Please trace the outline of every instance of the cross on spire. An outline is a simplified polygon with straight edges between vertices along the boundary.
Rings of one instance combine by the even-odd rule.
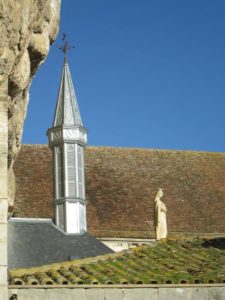
[[[67,35],[64,33],[63,32],[62,41],[62,45],[56,46],[56,47],[64,53],[64,62],[68,61],[67,60],[67,55],[68,51],[75,48],[75,46],[70,46],[67,39]]]

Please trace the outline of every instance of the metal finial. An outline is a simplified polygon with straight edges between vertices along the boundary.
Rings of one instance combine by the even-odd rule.
[[[63,33],[62,40],[63,41],[62,45],[56,45],[56,47],[64,53],[64,62],[68,61],[67,60],[67,55],[68,51],[75,48],[75,46],[70,46],[68,42],[67,37],[65,33]]]

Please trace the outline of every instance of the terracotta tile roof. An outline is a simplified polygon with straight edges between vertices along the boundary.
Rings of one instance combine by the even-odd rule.
[[[180,151],[170,151],[146,149],[99,147],[87,147],[85,151],[85,168],[86,180],[88,229],[90,233],[100,237],[126,237],[149,238],[154,237],[154,226],[153,222],[155,194],[160,186],[165,190],[163,199],[168,209],[167,217],[169,234],[173,236],[198,235],[223,234],[225,230],[224,214],[225,210],[225,153],[219,153]],[[15,213],[17,217],[46,218],[53,218],[52,200],[53,196],[52,177],[52,163],[51,152],[46,145],[23,145],[15,165],[16,184],[17,186],[15,206]],[[152,221],[148,227],[144,221]]]
[[[101,257],[91,258],[78,261],[61,263],[30,269],[25,269],[15,270],[10,272],[10,285],[65,285],[70,284],[74,285],[83,284],[144,284],[201,283],[225,283],[225,237],[211,240],[177,241],[160,242],[155,246],[145,246],[135,248],[129,251],[115,254],[105,255]]]

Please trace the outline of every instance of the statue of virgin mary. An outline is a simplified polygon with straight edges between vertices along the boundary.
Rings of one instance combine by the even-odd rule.
[[[163,196],[163,190],[160,188],[157,193],[156,195],[155,202],[155,218],[156,234],[156,238],[157,240],[164,239],[167,237],[167,227],[166,214],[167,210],[165,205],[161,200],[161,199]]]

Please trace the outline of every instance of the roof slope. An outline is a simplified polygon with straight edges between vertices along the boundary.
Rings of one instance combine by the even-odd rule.
[[[126,237],[154,237],[154,200],[159,187],[163,188],[164,192],[163,200],[167,207],[167,218],[169,234],[175,235],[194,234],[192,235],[206,234],[225,233],[224,213],[225,209],[225,153],[217,153],[181,151],[169,151],[146,149],[100,147],[86,147],[85,152],[85,169],[86,183],[88,228],[89,232],[97,236]],[[23,145],[15,165],[16,184],[17,186],[15,206],[15,212],[17,217],[32,217],[51,218],[53,214],[52,201],[53,196],[52,179],[52,163],[51,152],[46,145]],[[147,226],[145,221],[151,221],[150,226]]]
[[[56,107],[54,119],[53,123],[53,127],[55,127],[63,125],[68,125],[66,126],[72,125],[83,126],[76,97],[74,88],[69,68],[68,63],[64,61],[63,69],[61,79]]]
[[[81,235],[67,235],[60,231],[57,227],[52,224],[51,220],[43,220],[39,221],[35,220],[16,220],[10,219],[8,223],[8,265],[9,269],[21,268],[25,268],[58,262],[67,260],[71,260],[94,256],[112,252],[112,250],[107,247],[95,238],[86,233]]]
[[[72,284],[151,284],[163,283],[165,284],[178,283],[225,283],[225,239],[219,239],[215,240],[176,241],[160,242],[154,247],[147,246],[135,248],[128,253],[107,255],[104,257],[87,261],[69,262],[37,268],[11,271],[10,274],[10,284],[25,285],[34,285],[38,284],[43,285]]]

